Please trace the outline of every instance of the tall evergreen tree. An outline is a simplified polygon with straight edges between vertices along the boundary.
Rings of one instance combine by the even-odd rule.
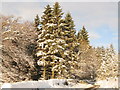
[[[51,33],[52,31],[51,27],[50,30],[48,24],[52,23],[50,21],[53,16],[52,15],[52,7],[51,9],[50,5],[48,5],[45,7],[45,11],[43,12],[44,14],[41,18],[41,28],[38,29],[41,29],[39,35],[38,36],[37,45],[38,43],[37,49],[37,53],[36,54],[38,58],[38,65],[41,66],[41,70],[40,70],[42,74],[42,76],[40,76],[44,79],[46,79],[50,78],[50,69],[52,67],[47,64],[51,62],[52,62],[51,59],[51,57],[50,59],[48,54],[49,46],[48,44],[50,43],[50,40],[55,36],[51,35],[54,33]]]
[[[61,20],[63,19],[61,19],[63,14],[62,11],[62,10],[58,2],[56,2],[53,6],[53,10],[54,20],[54,24],[58,24],[57,25],[61,24]]]
[[[75,27],[74,22],[70,13],[67,13],[64,20],[64,25],[63,29],[64,35],[63,33],[64,39],[68,45],[68,48],[67,46],[66,51],[69,51],[69,55],[68,56],[70,57],[66,58],[66,59],[68,63],[66,63],[68,68],[69,68],[70,73],[72,74],[73,73],[72,69],[73,71],[77,65],[76,64],[76,60],[77,60],[76,56],[75,47],[79,45],[77,44],[76,39],[77,41],[76,37],[75,32],[76,34],[75,29]]]
[[[70,78],[71,74],[70,76],[71,71],[70,73],[71,68],[74,68],[76,65],[75,57],[75,53],[73,52],[75,45],[74,47],[75,41],[75,32],[74,25],[75,27],[74,22],[75,21],[73,21],[71,16],[70,13],[66,14],[66,15],[65,19],[62,19],[62,14],[63,16],[62,10],[58,2],[56,2],[53,7],[53,12],[54,18],[53,20],[57,27],[55,28],[57,35],[56,39],[57,38],[58,38],[65,42],[63,46],[62,47],[66,48],[62,51],[61,55],[62,59],[63,57],[65,61],[64,64],[66,66],[66,70],[69,72],[64,73],[64,77],[69,78]],[[59,76],[61,74],[60,72]]]
[[[86,30],[84,26],[83,25],[82,31],[81,29],[78,33],[78,37],[77,35],[79,41],[82,41],[80,42],[84,41],[88,43],[89,43],[88,37],[89,39],[88,34],[88,32]]]
[[[48,5],[45,7],[45,11],[43,13],[45,14],[41,17],[42,21],[41,22],[42,26],[44,26],[49,23],[52,23],[53,13],[53,11],[50,5]]]
[[[75,27],[74,22],[70,13],[67,13],[65,17],[65,24],[64,29],[65,35],[64,36],[66,40],[67,43],[70,44],[74,44],[73,41],[74,43],[76,39],[75,34]],[[75,47],[73,46],[71,45],[71,47]]]
[[[62,77],[63,77],[64,74],[67,73],[66,67],[65,64],[66,60],[65,62],[65,57],[66,57],[64,53],[64,51],[67,45],[64,39],[61,38],[61,32],[59,31],[63,30],[60,28],[62,27],[61,24],[63,20],[62,21],[62,16],[63,12],[62,14],[60,7],[58,3],[55,3],[54,7],[53,8],[53,12],[49,5],[47,5],[46,9],[45,7],[44,16],[43,14],[41,22],[42,28],[40,34],[38,36],[38,42],[37,40],[38,44],[37,52],[36,54],[39,59],[38,61],[38,65],[41,66],[42,66],[42,75],[43,79],[55,78]]]
[[[40,19],[38,15],[39,14],[37,14],[34,20],[35,22],[34,23],[37,31],[41,30],[40,29],[40,25],[39,27],[40,23]]]
[[[78,69],[80,70],[81,74],[81,76],[80,77],[85,79],[93,79],[93,77],[96,77],[94,76],[93,75],[94,72],[95,74],[95,67],[93,70],[94,64],[93,65],[94,60],[93,57],[94,53],[92,48],[89,44],[89,40],[87,39],[89,39],[87,30],[86,30],[84,26],[83,27],[78,33],[77,36],[77,41],[79,44],[77,56],[77,59],[79,64],[78,65]],[[92,75],[92,78],[91,77]]]
[[[56,39],[57,38],[61,38],[59,37],[63,36],[62,33],[62,27],[64,27],[64,20],[62,18],[63,13],[61,8],[58,2],[56,2],[53,6],[53,16],[54,16],[52,20],[53,22],[56,26],[54,26],[54,33],[58,34],[57,35]]]
[[[87,51],[87,48],[88,50],[90,46],[89,45],[89,38],[88,33],[84,26],[83,27],[78,33],[77,36],[78,43],[80,43],[80,50],[83,51]]]
[[[53,23],[57,26],[54,26],[54,33],[56,33],[57,37],[56,35],[56,40],[57,40],[62,42],[58,42],[59,46],[60,47],[63,49],[59,50],[60,51],[55,54],[58,56],[62,59],[62,63],[59,59],[58,64],[54,65],[53,68],[57,68],[55,70],[57,70],[56,75],[58,77],[65,77],[66,74],[66,78],[68,74],[67,70],[68,71],[66,66],[67,60],[65,60],[68,55],[68,54],[67,50],[65,53],[65,49],[69,46],[68,45],[65,40],[64,38],[64,34],[65,32],[63,30],[64,25],[65,27],[64,20],[63,18],[62,20],[62,14],[63,16],[62,10],[58,2],[56,2],[53,6],[53,14],[54,18],[53,19]],[[54,72],[54,70],[52,71]],[[58,48],[57,49],[58,51]]]

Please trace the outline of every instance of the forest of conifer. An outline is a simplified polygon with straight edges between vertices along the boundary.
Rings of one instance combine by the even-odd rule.
[[[1,34],[2,40],[2,44],[0,45],[0,49],[2,52],[0,59],[1,59],[1,66],[0,66],[2,74],[2,78],[1,82],[4,83],[20,82],[21,81],[36,80],[61,79],[66,79],[85,80],[89,80],[94,82],[98,80],[104,80],[110,78],[116,78],[119,76],[118,73],[118,54],[115,50],[112,44],[111,44],[106,48],[102,46],[100,47],[95,47],[91,45],[90,46],[89,33],[87,30],[86,26],[82,26],[82,28],[80,28],[77,34],[76,31],[74,21],[70,12],[64,14],[60,5],[57,1],[53,6],[47,5],[44,10],[43,14],[41,17],[38,15],[34,18],[34,22],[24,21],[26,22],[19,23],[20,18],[17,18],[13,16],[7,16],[1,15],[2,22]]]

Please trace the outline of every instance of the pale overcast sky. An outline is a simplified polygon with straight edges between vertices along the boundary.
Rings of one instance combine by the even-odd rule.
[[[76,2],[74,1],[79,1],[77,0],[72,0],[72,2],[61,2],[63,1],[61,0],[49,0],[50,1],[61,1],[60,3],[61,7],[62,8],[64,13],[70,12],[72,15],[73,19],[75,22],[76,27],[75,27],[78,32],[82,27],[84,25],[89,33],[90,39],[90,44],[94,46],[105,46],[105,47],[109,45],[109,44],[113,44],[116,49],[119,49],[117,48],[118,46],[118,3],[117,1],[119,0],[114,0],[115,1],[117,2],[113,2],[113,0],[112,0],[103,0],[106,2],[99,2],[99,0],[98,0],[95,2],[94,2],[95,0],[91,0],[91,2],[87,2],[88,0],[85,0],[86,2]],[[12,15],[19,16],[23,17],[23,20],[28,20],[33,21],[36,14],[40,14],[38,15],[41,16],[43,11],[44,11],[44,7],[48,4],[53,5],[53,2],[44,2],[47,1],[47,0],[43,0],[43,2],[37,2],[41,0],[21,0],[20,2],[16,2],[19,0],[3,0],[2,3],[2,13],[6,15]],[[80,1],[84,1],[83,0],[79,0]],[[64,0],[67,1],[69,0]]]

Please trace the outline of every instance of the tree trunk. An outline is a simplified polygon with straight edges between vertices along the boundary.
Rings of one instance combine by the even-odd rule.
[[[52,79],[54,79],[54,71],[52,71]]]
[[[46,81],[46,67],[44,65],[43,77]]]

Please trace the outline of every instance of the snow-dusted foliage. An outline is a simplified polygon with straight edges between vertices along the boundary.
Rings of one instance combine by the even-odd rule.
[[[39,30],[41,29],[40,19],[38,15],[36,15],[34,25],[36,28],[34,29]]]
[[[37,44],[38,44],[37,50],[36,54],[38,58],[39,56],[38,63],[41,67],[42,65],[43,70],[41,70],[43,74],[42,76],[44,79],[55,78],[67,78],[71,77],[69,75],[71,70],[71,66],[73,68],[75,65],[74,61],[75,59],[74,49],[73,48],[74,46],[72,45],[75,40],[75,36],[74,25],[70,27],[69,26],[69,30],[66,25],[71,25],[71,23],[68,23],[67,19],[69,21],[68,16],[70,16],[70,20],[71,20],[71,16],[69,15],[65,17],[68,18],[64,20],[62,18],[62,9],[60,9],[60,7],[58,3],[55,3],[55,4],[52,11],[52,9],[49,5],[47,6],[45,12],[44,10],[44,15],[42,17],[41,26],[41,30],[39,30],[40,32],[38,36]],[[71,35],[71,37],[67,36],[68,34],[68,33],[72,32]],[[70,40],[72,37],[73,39],[70,42]],[[71,63],[67,62],[70,61],[71,61]],[[49,75],[46,74],[49,73]],[[67,34],[66,32],[67,30]]]
[[[1,64],[0,66],[2,74],[2,80],[0,80],[4,83],[24,81],[31,80],[40,80],[37,82],[33,81],[23,82],[11,84],[4,84],[3,87],[5,86],[12,87],[21,87],[22,85],[27,88],[34,87],[38,88],[67,87],[67,88],[71,87],[88,88],[88,90],[95,87],[96,88],[100,87],[104,89],[104,82],[107,88],[109,83],[111,87],[116,87],[116,83],[117,79],[118,75],[118,56],[114,49],[112,45],[111,46],[106,48],[102,47],[98,47],[94,48],[94,47],[90,45],[89,36],[89,34],[84,26],[83,27],[76,35],[76,32],[74,22],[70,13],[67,13],[63,19],[63,15],[62,10],[58,2],[56,2],[52,7],[49,5],[46,6],[42,16],[39,18],[38,14],[35,18],[35,20],[34,24],[30,22],[20,22],[18,18],[15,18],[11,16],[9,17],[2,16],[2,21],[0,21],[2,24],[2,29],[1,27],[2,35],[2,45],[0,45],[0,49],[2,52],[0,59],[1,59]],[[109,81],[111,81],[116,82],[112,85]],[[46,80],[46,79],[50,79],[51,80]],[[68,82],[65,81],[68,80]]]
[[[85,27],[83,25],[83,27],[78,33],[76,37],[75,33],[74,22],[70,13],[67,13],[64,19],[62,17],[63,14],[58,2],[54,4],[53,8],[50,7],[50,5],[46,5],[48,6],[45,8],[44,14],[41,18],[41,21],[39,25],[37,26],[40,26],[39,31],[39,33],[37,43],[37,50],[36,55],[38,58],[38,65],[43,68],[41,68],[40,72],[42,72],[42,76],[44,79],[55,78],[70,78],[85,79],[89,79],[96,80],[96,77],[99,76],[98,73],[103,64],[107,67],[109,67],[104,63],[106,59],[109,60],[108,58],[113,58],[108,55],[109,49],[107,52],[102,49],[96,48],[92,48],[94,47],[90,46],[89,36],[87,31]],[[117,56],[112,56],[115,57]],[[107,58],[106,56],[107,54]]]
[[[13,16],[8,16],[0,15],[2,27],[1,32],[13,30],[14,28],[14,30],[18,28],[15,26],[19,25],[20,19],[18,16],[17,18]],[[22,27],[21,26],[21,28],[22,28]]]
[[[37,49],[37,53],[36,54],[38,58],[39,56],[38,65],[41,66],[42,66],[43,72],[41,69],[42,73],[42,77],[45,79],[54,78],[56,74],[62,75],[63,70],[65,67],[63,65],[65,61],[63,56],[61,54],[64,52],[65,48],[64,43],[65,45],[65,41],[59,37],[58,38],[56,31],[57,33],[56,27],[57,23],[50,22],[53,18],[52,12],[52,8],[48,5],[46,8],[45,12],[44,10],[44,15],[42,17],[41,26],[42,24],[41,28],[39,36],[38,34],[38,39],[37,41],[38,45]],[[49,14],[48,12],[49,10]],[[48,74],[49,72],[49,76]]]
[[[2,22],[1,20],[2,26],[2,27],[0,31],[2,31],[4,32],[1,32],[2,40],[2,48],[1,46],[0,51],[2,51],[2,54],[0,54],[1,63],[0,66],[0,70],[2,74],[2,78],[1,82],[3,83],[6,82],[16,82],[28,80],[33,80],[32,76],[33,76],[37,73],[35,68],[32,54],[35,48],[34,49],[35,44],[35,40],[37,36],[36,31],[34,29],[33,23],[29,22],[21,22],[20,24],[19,20],[14,17],[6,16],[2,16]],[[8,30],[6,31],[5,27],[9,28],[8,27],[8,22],[9,20],[9,25],[11,26],[10,30]],[[33,74],[34,72],[34,75]]]
[[[118,57],[114,50],[113,46],[111,44],[110,47],[104,50],[103,54],[102,52],[102,57],[101,58],[102,60],[100,68],[98,70],[98,79],[106,79],[112,77],[117,77],[118,75]]]

